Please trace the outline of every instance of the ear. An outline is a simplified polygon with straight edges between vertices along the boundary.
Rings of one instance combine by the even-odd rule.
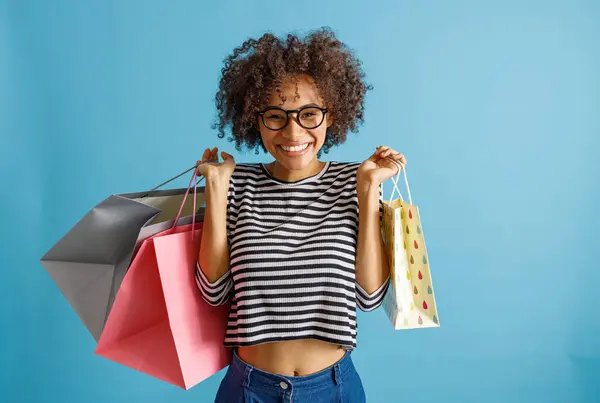
[[[326,116],[327,124],[327,128],[331,127],[334,122],[333,113],[329,109],[327,113]]]

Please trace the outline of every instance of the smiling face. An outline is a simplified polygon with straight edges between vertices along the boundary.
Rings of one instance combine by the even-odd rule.
[[[307,110],[300,117],[295,113],[290,113],[287,125],[279,130],[273,130],[266,127],[261,117],[257,118],[263,144],[269,153],[276,159],[280,175],[289,179],[293,178],[297,180],[318,173],[321,164],[318,160],[317,155],[324,143],[327,129],[332,124],[330,112],[325,113],[323,123],[316,128],[308,129],[300,125],[298,119],[302,121],[305,126],[311,127],[310,122],[317,118],[314,114]],[[286,80],[281,87],[281,93],[273,91],[268,100],[268,104],[265,109],[272,107],[277,107],[287,110],[297,110],[307,106],[325,108],[324,102],[318,93],[318,89],[311,78],[307,76],[299,76],[296,81]],[[271,127],[277,127],[285,115],[280,112],[267,112],[264,117],[266,124]],[[286,101],[282,102],[282,95]]]

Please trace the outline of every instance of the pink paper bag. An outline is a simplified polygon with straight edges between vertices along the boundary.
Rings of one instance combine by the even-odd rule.
[[[201,239],[202,223],[197,223],[192,238],[192,224],[166,230],[144,241],[133,261],[122,283],[95,352],[99,355],[185,389],[189,389],[227,366],[230,362],[232,351],[223,344],[227,323],[229,304],[218,307],[211,306],[203,300],[195,280],[195,267]]]

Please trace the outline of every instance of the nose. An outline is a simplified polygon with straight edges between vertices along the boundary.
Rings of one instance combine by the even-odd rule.
[[[283,130],[284,134],[289,137],[294,137],[302,135],[304,132],[304,128],[301,127],[298,122],[296,113],[291,113],[289,116],[288,120],[288,124],[286,126]]]

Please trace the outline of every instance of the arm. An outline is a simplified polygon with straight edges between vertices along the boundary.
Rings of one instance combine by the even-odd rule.
[[[389,267],[381,232],[381,222],[379,192],[379,185],[373,183],[364,185],[359,183],[357,189],[359,204],[359,215],[358,238],[355,265],[357,296],[357,306],[364,311],[371,311],[381,305],[389,283]]]
[[[203,226],[202,237],[198,260],[200,266],[209,282],[214,282],[222,277],[229,270],[229,249],[227,235],[227,223],[226,218],[227,210],[228,184],[224,184],[207,180],[205,189],[206,193],[206,201],[205,218]]]
[[[228,185],[218,181],[206,180],[206,208],[201,241],[196,269],[196,282],[204,298],[210,305],[222,305],[228,300],[233,284],[229,270],[229,248],[227,234],[227,211]]]
[[[235,168],[234,157],[222,151],[223,163],[218,163],[218,150],[215,146],[214,150],[206,149],[203,155],[203,160],[197,162],[199,174],[205,177],[206,181],[205,191],[206,195],[206,207],[202,235],[195,272],[197,285],[204,299],[211,305],[222,305],[229,299],[233,287],[233,283],[229,267],[229,247],[227,215],[228,202],[233,192],[233,187],[231,183],[231,176]],[[214,163],[204,162],[210,160]]]

